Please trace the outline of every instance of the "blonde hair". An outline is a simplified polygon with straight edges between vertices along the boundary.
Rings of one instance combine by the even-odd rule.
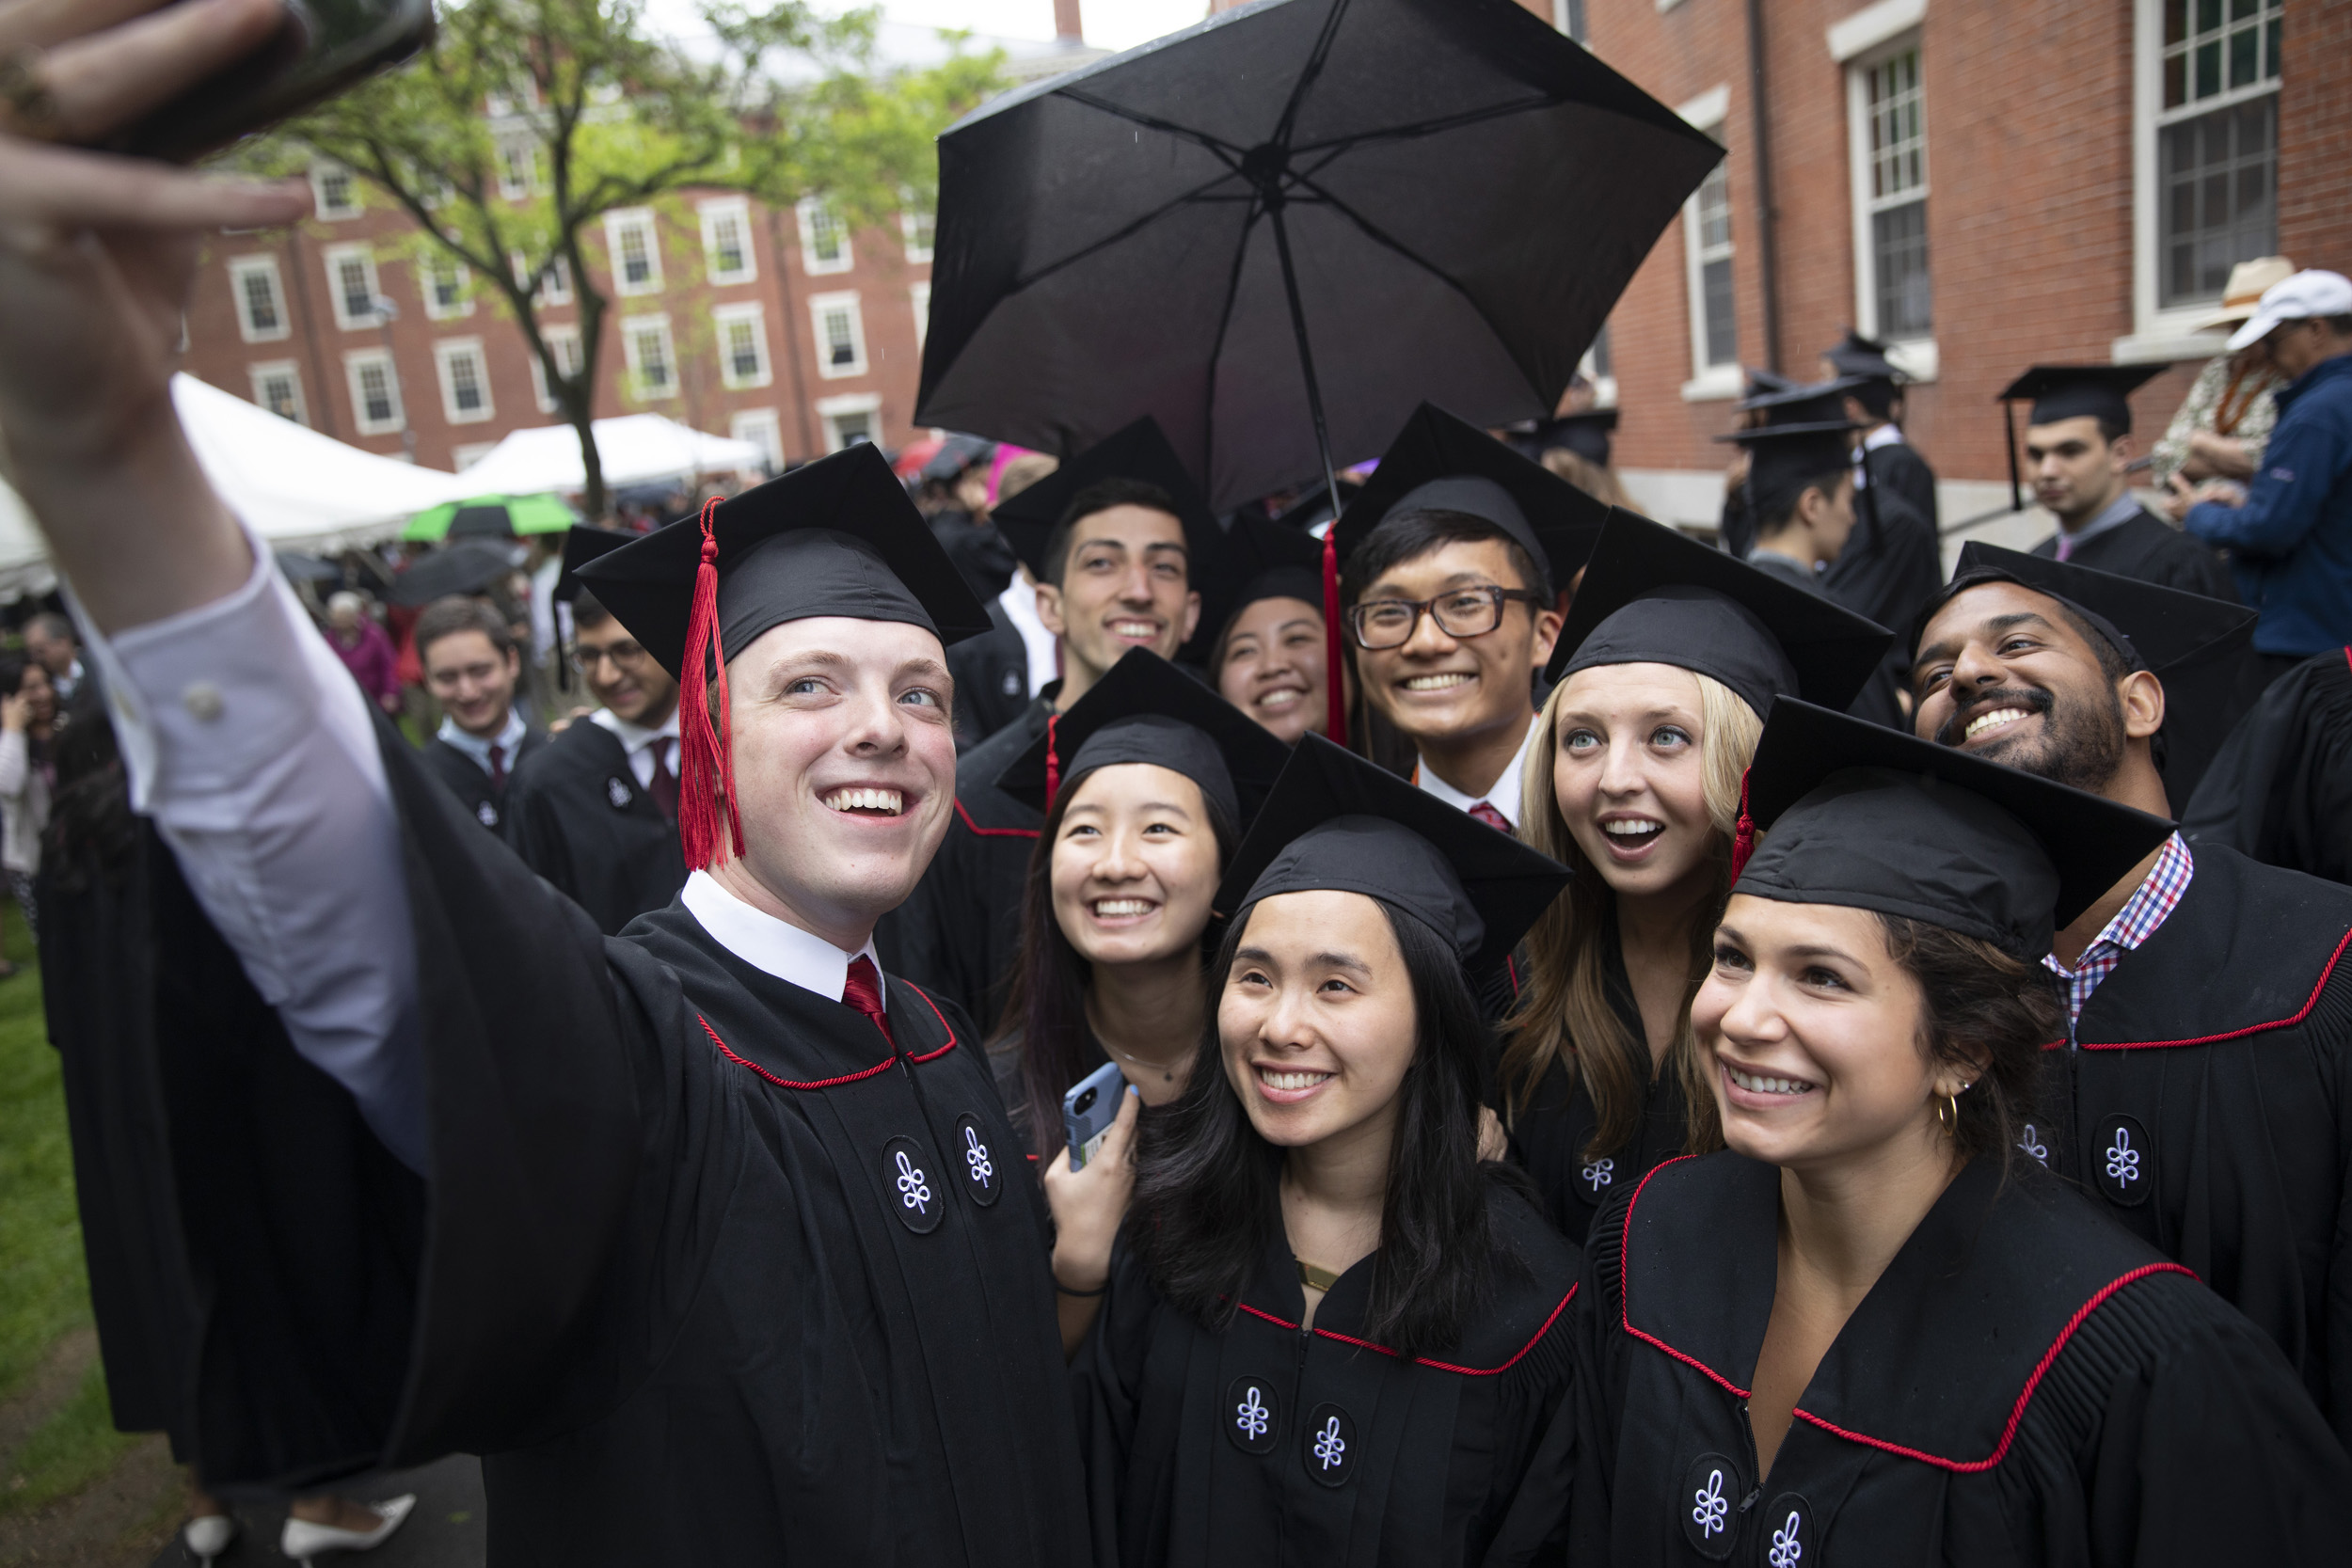
[[[1579,846],[1560,812],[1552,776],[1565,680],[1546,701],[1524,765],[1519,838],[1576,871],[1569,891],[1548,910],[1526,937],[1527,982],[1504,1025],[1508,1035],[1499,1069],[1510,1111],[1522,1110],[1555,1060],[1565,1066],[1571,1087],[1581,1072],[1596,1112],[1596,1132],[1586,1159],[1614,1153],[1630,1140],[1637,1119],[1641,1087],[1651,1072],[1647,1043],[1628,1028],[1610,1002],[1605,979],[1614,894]],[[1690,1019],[1691,1001],[1711,964],[1711,936],[1731,885],[1730,850],[1739,817],[1744,774],[1761,735],[1762,721],[1747,703],[1711,676],[1690,671],[1699,691],[1703,798],[1713,834],[1708,852],[1715,882],[1692,923],[1690,974],[1664,1070],[1679,1073],[1692,1115],[1687,1147],[1694,1152],[1714,1143],[1711,1089],[1698,1062]]]
[[[1548,470],[1604,503],[1643,515],[1647,515],[1633,500],[1613,468],[1597,464],[1569,449],[1554,447],[1544,451],[1540,461]]]

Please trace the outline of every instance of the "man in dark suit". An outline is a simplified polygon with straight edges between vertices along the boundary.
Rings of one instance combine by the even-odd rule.
[[[511,630],[497,611],[484,600],[453,595],[434,602],[419,616],[412,638],[430,690],[444,711],[439,729],[423,750],[423,761],[486,829],[503,833],[508,781],[522,761],[545,743],[545,734],[531,727],[514,703],[522,662]]]
[[[2021,470],[2039,502],[2058,518],[2058,531],[2033,548],[2036,555],[2232,602],[2237,600],[2224,563],[2210,547],[2151,515],[2133,498],[2127,479],[2133,454],[2129,393],[2159,372],[2163,366],[2050,365],[2033,367],[2001,392],[2002,400],[2031,400]]]

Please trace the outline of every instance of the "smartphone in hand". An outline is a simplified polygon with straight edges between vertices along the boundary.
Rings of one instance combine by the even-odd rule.
[[[1064,1094],[1063,1110],[1072,1170],[1081,1169],[1096,1154],[1104,1136],[1119,1114],[1127,1082],[1116,1062],[1107,1062]]]
[[[104,150],[177,162],[189,162],[285,119],[416,54],[432,39],[436,21],[432,0],[283,0],[286,19],[271,41],[103,143]]]

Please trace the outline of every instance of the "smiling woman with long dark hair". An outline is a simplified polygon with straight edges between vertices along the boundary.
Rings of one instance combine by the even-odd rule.
[[[1663,1164],[1594,1218],[1575,1320],[1580,1413],[1570,1559],[1637,1568],[1692,1561],[2176,1564],[2342,1562],[2352,1465],[2272,1341],[2199,1282],[2014,1148],[2048,1044],[2066,1018],[2042,964],[2055,924],[2075,916],[2169,832],[2161,819],[1865,721],[1784,700],[1766,728],[1750,778],[1750,813],[1766,834],[1733,888],[1692,1014],[1711,1109],[1698,1138],[1719,1151]],[[2105,1157],[2129,1170],[2149,1151],[2124,1128]]]
[[[1236,909],[1212,970],[1216,1004],[1183,1096],[1141,1132],[1134,1202],[1079,1375],[1097,1558],[1133,1565],[1261,1561],[1519,1562],[1556,1545],[1565,1522],[1564,1469],[1529,1470],[1547,1435],[1565,1433],[1568,1370],[1561,1327],[1573,1286],[1576,1250],[1546,1227],[1516,1172],[1478,1158],[1478,1085],[1487,1041],[1469,975],[1491,969],[1565,879],[1557,864],[1315,736],[1307,736],[1230,871],[1221,899]]]

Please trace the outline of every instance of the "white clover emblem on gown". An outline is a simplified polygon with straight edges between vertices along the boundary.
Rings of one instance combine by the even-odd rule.
[[[1692,1509],[1692,1519],[1699,1527],[1703,1536],[1711,1536],[1725,1531],[1728,1502],[1724,1494],[1724,1474],[1719,1468],[1709,1471],[1708,1484],[1693,1494],[1696,1506]]]
[[[898,1151],[896,1156],[898,1173],[897,1187],[901,1194],[904,1206],[921,1212],[926,1212],[931,1197],[925,1174],[920,1168],[914,1166],[905,1151]]]
[[[1315,1441],[1313,1453],[1326,1471],[1343,1464],[1347,1445],[1341,1435],[1339,1419],[1334,1417],[1329,1418]]]
[[[1788,1514],[1785,1526],[1774,1531],[1768,1558],[1769,1568],[1796,1568],[1804,1554],[1799,1538],[1802,1521],[1799,1513],[1792,1511]]]
[[[976,1128],[967,1125],[963,1130],[966,1146],[965,1158],[974,1182],[985,1185],[993,1179],[993,1170],[987,1147],[979,1141]]]
[[[1258,1386],[1252,1386],[1248,1390],[1243,1402],[1236,1406],[1236,1425],[1247,1438],[1253,1440],[1263,1437],[1269,1428],[1270,1414]]]
[[[2119,1127],[2115,1133],[2115,1141],[2106,1151],[2106,1174],[2109,1179],[2127,1186],[2139,1179],[2140,1152],[2132,1148],[2128,1129]]]

